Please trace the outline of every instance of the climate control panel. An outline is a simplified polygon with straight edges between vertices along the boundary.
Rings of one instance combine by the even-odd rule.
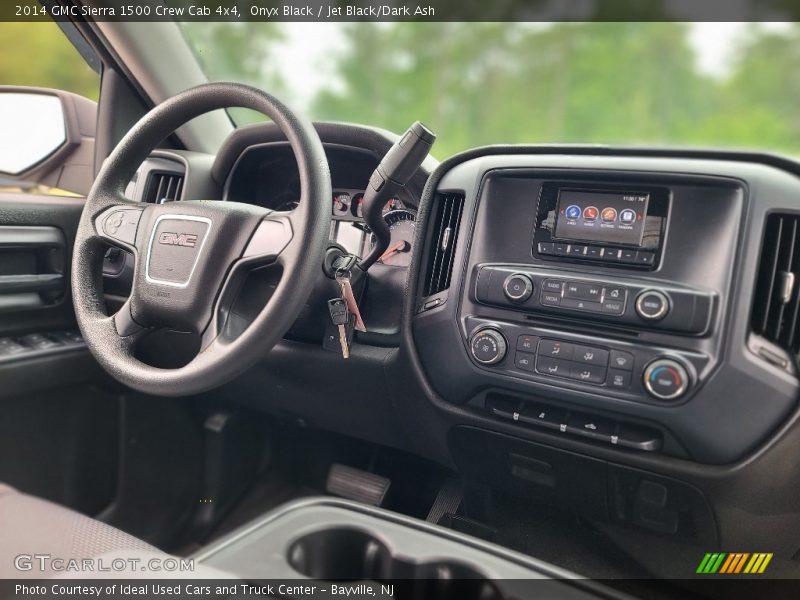
[[[511,323],[482,323],[482,319],[469,317],[466,322],[470,332],[468,339],[470,355],[476,364],[497,374],[532,380],[567,389],[582,389],[606,395],[661,404],[681,401],[691,393],[698,382],[698,377],[709,360],[704,355],[671,349],[606,341],[599,342],[584,336],[570,339],[563,335],[554,335]]]
[[[565,317],[605,321],[633,327],[665,330],[686,334],[703,334],[709,330],[714,302],[713,294],[700,290],[671,286],[655,287],[651,281],[645,283],[638,280],[621,278],[603,280],[546,269],[500,265],[483,265],[477,269],[474,284],[474,298],[482,304],[503,307],[517,311],[554,314]]]

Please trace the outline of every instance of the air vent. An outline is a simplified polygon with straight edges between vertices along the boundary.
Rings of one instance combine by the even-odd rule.
[[[178,200],[182,197],[181,196],[184,176],[173,172],[152,172],[148,174],[148,179],[142,201],[153,204],[161,204]]]
[[[449,288],[452,274],[455,251],[464,202],[464,196],[460,194],[439,194],[437,198],[436,205],[433,209],[432,227],[433,231],[432,246],[430,250],[425,276],[423,290],[424,296],[431,296]]]
[[[800,350],[800,324],[798,318],[800,305],[800,215],[774,214],[768,217],[762,250],[751,323],[754,332],[780,348],[796,356]]]

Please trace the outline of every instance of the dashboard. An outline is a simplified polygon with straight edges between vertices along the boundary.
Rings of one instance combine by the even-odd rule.
[[[800,444],[796,358],[800,343],[800,167],[791,160],[764,155],[618,148],[513,146],[479,148],[424,167],[384,209],[397,251],[371,267],[359,304],[368,332],[356,332],[348,361],[324,341],[326,318],[315,313],[333,293],[326,278],[289,335],[256,367],[224,388],[226,396],[283,418],[414,452],[455,469],[467,482],[562,506],[597,522],[614,525],[613,536],[642,531],[709,547],[742,547],[756,540],[791,557],[800,525],[796,452]],[[214,158],[172,152],[185,177],[183,198],[214,198],[258,204],[273,210],[290,210],[300,195],[291,151],[274,127],[261,125],[237,130]],[[395,139],[384,132],[353,125],[317,124],[330,163],[333,186],[331,243],[363,256],[371,242],[359,210],[359,199],[376,165]],[[148,169],[165,171],[164,154],[142,170],[137,188],[147,190]],[[272,282],[254,293],[253,306],[261,306]]]
[[[269,143],[248,146],[236,160],[226,182],[224,199],[254,204],[277,211],[288,211],[296,207],[300,196],[299,175],[291,149],[284,143]],[[332,223],[330,239],[352,254],[363,257],[368,254],[373,244],[372,235],[364,222],[361,210],[361,201],[367,181],[377,165],[379,158],[363,149],[336,144],[327,144],[326,149],[332,176],[333,192],[331,202]],[[394,267],[408,267],[412,258],[418,196],[407,190],[403,190],[398,196],[391,198],[384,207],[383,214],[391,232],[391,243],[379,261],[382,265]]]

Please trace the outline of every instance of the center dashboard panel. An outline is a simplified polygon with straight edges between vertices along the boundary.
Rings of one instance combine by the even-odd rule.
[[[743,399],[728,392],[731,383],[740,379],[742,388],[752,389],[753,379],[726,366],[727,319],[731,310],[742,224],[747,210],[748,184],[732,172],[708,173],[702,164],[683,170],[686,161],[583,157],[497,156],[468,160],[452,167],[439,181],[434,200],[463,192],[465,199],[450,287],[431,301],[429,295],[418,298],[413,333],[422,368],[432,387],[445,402],[521,428],[616,446],[623,451],[651,452],[706,463],[732,461],[766,433],[763,423],[744,423],[737,440],[734,429],[743,420],[726,412],[726,402],[740,406]],[[764,404],[775,420],[790,407]],[[435,242],[427,238],[423,266]]]

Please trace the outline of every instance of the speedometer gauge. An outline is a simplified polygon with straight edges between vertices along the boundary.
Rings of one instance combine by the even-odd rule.
[[[391,211],[385,214],[384,218],[389,226],[391,237],[389,245],[378,261],[386,265],[407,267],[410,263],[416,223],[416,212],[404,209]]]
[[[333,216],[344,216],[349,214],[351,202],[351,195],[345,192],[336,192],[333,196]]]

